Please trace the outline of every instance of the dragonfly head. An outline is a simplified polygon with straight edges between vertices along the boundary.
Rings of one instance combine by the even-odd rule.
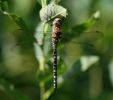
[[[61,26],[61,19],[59,18],[55,18],[53,22],[53,25],[57,26]]]

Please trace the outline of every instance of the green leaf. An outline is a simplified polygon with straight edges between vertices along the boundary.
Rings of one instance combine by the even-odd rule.
[[[0,79],[0,90],[4,91],[4,92],[12,98],[14,99],[12,100],[28,100],[28,97],[22,94],[19,90],[15,89],[14,85],[3,79]]]
[[[24,21],[21,17],[14,14],[9,14],[9,15],[18,26],[23,30],[28,31],[27,25],[26,25]]]
[[[44,54],[47,58],[49,52],[51,48],[51,36],[52,32],[51,34],[51,28],[49,24],[46,24],[45,27],[44,31],[45,35],[44,40],[43,51],[44,49]]]
[[[35,37],[37,42],[38,42],[39,45],[42,45],[43,43],[44,33],[43,35],[44,31],[43,33],[44,27],[44,23],[39,23],[37,27],[36,28],[35,34],[34,37]]]
[[[62,83],[63,82],[64,82],[62,79],[63,74],[66,72],[67,67],[64,62],[60,57],[58,61],[58,65],[57,68],[58,66],[57,70],[58,68],[57,74],[58,80],[58,84],[61,85]],[[44,94],[44,98],[47,99],[48,99],[49,96],[54,92],[54,88],[52,87],[50,87]],[[49,70],[49,75],[47,77],[47,74],[45,80],[42,81],[46,82],[53,78],[52,72],[51,74]],[[51,65],[52,67],[52,64]],[[58,85],[58,87],[59,87],[59,86]]]
[[[5,12],[3,11],[8,11],[8,5],[7,1],[0,1],[0,11]]]
[[[108,66],[110,80],[113,86],[113,60],[112,58],[109,64],[109,68]]]
[[[57,70],[57,78],[58,76],[57,81],[59,88],[60,86],[64,81],[64,78],[63,77],[65,74],[67,70],[67,67],[63,59],[60,58],[58,63]]]
[[[84,71],[85,71],[94,64],[98,62],[99,61],[99,57],[97,56],[83,56],[80,58],[81,64],[81,70]]]
[[[41,6],[41,0],[37,0],[37,1]]]
[[[67,68],[67,67],[63,59],[59,58],[58,65],[58,69],[57,67],[58,73],[58,75],[62,75],[66,72]]]
[[[35,54],[38,61],[39,61],[39,65],[40,71],[44,71],[44,55],[42,50],[40,46],[36,43],[34,43],[35,50]]]
[[[81,69],[81,64],[80,60],[78,60],[74,62],[70,69],[68,69],[68,70],[64,75],[64,80],[69,78],[75,75],[77,75],[82,72]]]
[[[51,37],[50,39],[51,35],[50,33],[46,35],[44,39],[44,45],[43,48],[45,57],[46,56],[48,56],[48,54],[51,48]]]
[[[41,20],[46,22],[57,17],[66,17],[67,13],[67,11],[64,7],[54,4],[56,3],[53,3],[49,4],[41,9],[40,12],[40,16]]]
[[[94,16],[92,16],[85,22],[79,25],[74,26],[71,31],[72,32],[73,32],[77,35],[79,35],[83,32],[87,30],[89,28],[93,26],[100,16],[100,15],[99,11],[96,12],[92,15]]]
[[[68,42],[74,38],[76,37],[76,38],[81,36],[82,34],[93,26],[95,25],[95,24],[98,20],[100,16],[100,15],[99,11],[96,11],[90,18],[83,23],[78,25],[73,26],[70,31],[69,31],[62,35],[63,39],[64,38],[63,42]],[[93,32],[94,33],[102,33],[98,31],[94,31],[96,32]],[[66,34],[66,35],[65,36],[65,34]],[[68,37],[67,38],[67,36],[68,36]],[[92,33],[92,32],[91,32],[91,33]]]
[[[0,0],[0,11],[5,15],[9,16],[21,29],[25,31],[29,31],[28,30],[27,26],[24,21],[21,17],[14,14],[8,12],[8,5],[6,1],[2,2]]]
[[[67,69],[67,67],[64,61],[60,58],[58,58],[58,63],[57,70],[58,84],[59,84],[63,83],[61,82],[61,78],[65,73]],[[46,83],[47,82],[51,80],[53,80],[53,75],[52,62],[49,62],[48,65],[49,69],[47,70],[46,68],[45,73],[46,74],[42,75],[40,73],[40,77],[39,75],[38,80],[41,80]],[[51,68],[50,69],[50,67],[51,67]],[[45,75],[45,76],[44,77],[44,75]]]
[[[100,11],[98,10],[93,14],[93,18],[98,19],[100,18]]]
[[[75,61],[71,67],[64,75],[64,79],[67,79],[71,77],[76,75],[76,76],[80,74],[81,72],[85,71],[89,68],[94,64],[98,62],[99,61],[99,57],[97,56],[82,56],[79,60]]]
[[[3,14],[9,16],[21,29],[25,31],[29,31],[28,30],[27,26],[24,21],[21,17],[11,13],[4,11]]]
[[[49,23],[41,23],[37,26],[35,34],[36,41],[37,41],[39,45],[43,45],[44,56],[48,56],[48,51],[49,53],[51,46],[50,48],[51,44],[51,31],[50,33],[51,27],[47,24]],[[44,37],[44,35],[45,35],[45,36]]]
[[[47,100],[54,91],[55,90],[51,87],[44,93],[43,98],[44,96],[44,100]]]

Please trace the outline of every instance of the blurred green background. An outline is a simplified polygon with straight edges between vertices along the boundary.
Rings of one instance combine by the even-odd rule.
[[[112,88],[113,84],[113,0],[60,0],[59,4],[67,9],[68,16],[63,20],[62,27],[63,35],[58,47],[58,86],[58,90],[56,94],[53,93],[52,70],[52,52],[50,44],[50,39],[46,38],[51,35],[48,31],[46,35],[42,36],[43,32],[43,26],[40,19],[39,12],[41,8],[41,1],[45,1],[47,0],[0,0],[0,100],[113,100],[113,92]],[[44,41],[41,46],[35,43],[36,39],[39,42],[40,38]],[[50,0],[46,2],[50,4]]]

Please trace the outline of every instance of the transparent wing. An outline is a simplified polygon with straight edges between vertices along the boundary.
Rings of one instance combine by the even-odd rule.
[[[24,31],[21,29],[17,29],[13,31],[12,34],[13,34],[12,41],[9,41],[10,46],[10,50],[13,51],[15,51],[17,49],[20,51],[18,52],[24,53],[28,53],[32,51],[33,53],[33,44],[36,40],[34,37],[34,36],[33,32],[28,31]]]
[[[77,36],[73,36],[69,35],[73,38],[70,38],[66,33],[62,33],[62,35],[61,39],[59,41],[58,46],[58,50],[61,51],[65,51],[69,50],[69,52],[73,50],[75,51],[80,48],[84,50],[79,50],[82,51],[83,51],[89,54],[91,53],[94,54],[96,53],[92,51],[94,50],[92,49],[96,49],[96,47],[101,39],[102,39],[103,35],[103,33],[99,31],[92,31],[90,32],[84,32],[79,36],[75,37]],[[53,32],[47,32],[47,35],[45,37],[45,43],[49,41],[51,42],[51,33]],[[89,52],[88,48],[91,49],[93,50],[90,52]],[[72,56],[73,56],[73,54],[69,55]],[[65,37],[62,36],[64,36],[65,34]],[[67,39],[68,38],[70,39]]]
[[[89,49],[91,48],[94,49],[98,43],[99,41],[103,36],[102,32],[96,31],[92,31],[90,32],[83,32],[80,36],[74,37],[74,36],[71,38],[67,40],[69,41],[66,41],[64,37],[62,37],[61,42],[61,46],[62,50],[64,47],[65,51],[66,49],[70,49],[70,50],[74,49],[74,52],[78,47],[79,49],[79,47],[83,49],[82,51],[88,51],[84,49],[86,48],[86,49],[90,48]],[[64,33],[67,37],[69,36]],[[74,54],[70,55],[73,56],[73,55]]]
[[[70,56],[74,56],[75,52],[79,51],[79,52],[81,51],[87,54],[95,54],[95,51],[96,47],[101,39],[102,39],[103,35],[103,33],[99,31],[92,31],[88,32],[84,32],[80,34],[82,35],[76,37],[76,35],[73,36],[73,33],[71,36],[71,33],[67,33],[65,31],[65,33],[63,32],[60,40],[58,44],[58,49],[62,54],[66,54],[62,52],[67,52],[67,51],[69,52],[73,50],[73,53],[71,52]],[[16,33],[15,38],[16,36],[16,41],[15,46],[29,46],[33,44],[33,42],[36,42],[38,44],[44,45],[46,46],[51,45],[51,35],[52,33],[53,32],[49,31],[45,33],[42,32],[44,31],[39,31],[38,29],[37,33],[40,34],[38,33],[43,34],[45,34],[45,36],[42,36],[41,34],[40,38],[38,34],[36,38],[36,36],[33,35],[35,34],[29,33],[25,33],[24,31],[20,30],[16,30],[15,33]]]
[[[82,35],[79,36],[73,35],[74,33],[73,34],[64,32],[63,31],[62,36],[58,44],[58,49],[57,47],[58,53],[58,58],[61,58],[66,65],[66,66],[70,66],[73,65],[74,62],[78,60],[85,55],[96,55],[100,54],[98,52],[98,47],[100,42],[103,37],[103,33],[98,31],[92,31],[88,32],[84,32],[80,34]],[[35,49],[33,45],[34,43],[34,42],[41,47],[46,57],[45,61],[46,59],[47,61],[45,62],[49,62],[51,64],[47,67],[50,68],[51,68],[50,66],[52,66],[52,53],[51,40],[51,36],[52,32],[50,31],[49,31],[45,33],[42,32],[44,31],[37,31],[38,35],[39,33],[41,34],[45,34],[42,39],[42,41],[43,41],[41,45],[40,44],[40,40],[39,42],[40,38],[35,38],[33,41],[31,41],[33,37],[34,39],[34,33],[29,39],[29,35],[27,33],[25,36],[26,38],[23,37],[24,33],[20,30],[17,31],[15,32],[18,33],[19,31],[19,34],[22,32],[22,34],[18,36],[17,35],[17,40],[16,44],[18,44],[14,46],[14,48],[18,46],[21,48],[23,54],[25,53],[27,53],[28,56],[27,57],[29,56],[29,53],[34,54],[34,48]],[[38,54],[40,55],[39,51],[37,51]],[[62,67],[61,69],[59,69],[61,72]],[[89,58],[88,61],[90,62]],[[39,39],[38,41],[37,39],[38,39]],[[36,50],[35,52],[36,54]],[[35,54],[34,56],[36,56]],[[23,52],[24,50],[24,53]],[[59,68],[59,65],[58,66]]]

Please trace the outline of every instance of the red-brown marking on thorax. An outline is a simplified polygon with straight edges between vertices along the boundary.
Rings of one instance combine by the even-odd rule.
[[[52,37],[57,38],[59,34],[57,33],[61,32],[61,22],[59,21],[62,21],[58,18],[56,18],[53,22],[52,33]]]

